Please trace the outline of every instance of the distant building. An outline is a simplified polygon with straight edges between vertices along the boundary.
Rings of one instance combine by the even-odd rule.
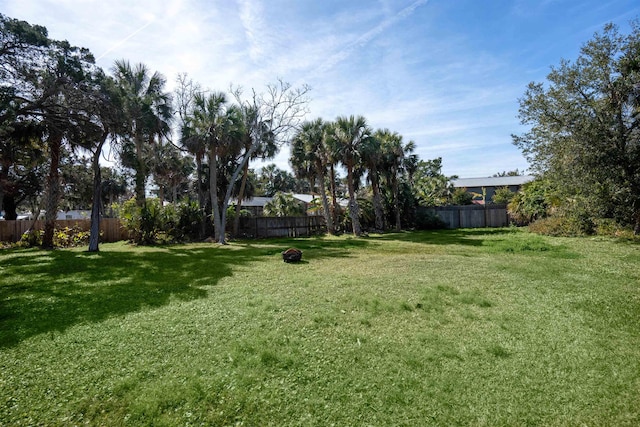
[[[242,201],[242,209],[245,209],[250,212],[252,216],[264,216],[264,206],[268,203],[272,201],[273,197],[258,196],[248,199]],[[320,195],[290,193],[294,200],[298,201],[304,209],[307,215],[320,215],[321,213],[314,209],[314,199],[319,199]],[[344,208],[348,205],[348,201],[344,199],[339,199],[338,204]],[[237,201],[235,199],[230,202],[231,205],[236,205]]]
[[[498,188],[508,187],[513,192],[518,192],[522,185],[534,180],[536,176],[530,175],[523,175],[519,176],[492,177],[476,178],[463,178],[452,180],[453,186],[456,188],[466,188],[467,192],[481,194],[483,193],[483,187],[486,191],[486,201],[491,202],[493,196]]]

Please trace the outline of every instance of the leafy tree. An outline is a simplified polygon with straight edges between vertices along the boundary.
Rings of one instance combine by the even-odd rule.
[[[451,180],[456,178],[455,176],[449,177],[442,174],[442,158],[436,158],[436,159],[424,161],[419,161],[416,169],[414,181],[414,191],[419,204],[427,207],[444,205],[449,203],[455,190]]]
[[[606,25],[603,32],[596,35],[583,46],[575,62],[564,60],[548,74],[546,83],[531,83],[520,102],[519,116],[523,124],[530,127],[529,131],[513,138],[515,143],[524,153],[535,170],[552,180],[562,192],[565,200],[577,197],[586,198],[592,216],[612,216],[623,222],[634,226],[637,234],[640,230],[640,23],[634,21],[629,35],[621,35],[613,24]]]
[[[154,154],[151,163],[151,170],[153,174],[155,183],[158,187],[158,197],[162,203],[166,200],[176,203],[180,201],[181,196],[188,192],[189,178],[193,171],[193,159],[185,155],[176,147],[170,143],[166,143],[158,142],[155,147]]]
[[[35,87],[41,66],[50,44],[46,28],[0,15],[0,79],[3,83],[0,87],[0,211],[5,210],[5,218],[10,220],[17,218],[17,207],[24,202],[37,200],[43,188],[45,146],[42,142],[43,128],[40,121],[31,114],[37,110],[38,93]]]

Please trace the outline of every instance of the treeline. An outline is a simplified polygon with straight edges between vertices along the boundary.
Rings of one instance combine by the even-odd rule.
[[[450,180],[441,174],[441,160],[421,161],[414,153],[415,144],[388,130],[373,130],[362,116],[338,117],[334,122],[304,121],[308,113],[309,87],[293,87],[282,80],[266,86],[266,90],[243,94],[238,87],[226,93],[205,89],[185,75],[178,76],[175,92],[166,91],[166,77],[141,65],[118,59],[108,72],[97,66],[89,50],[49,38],[46,28],[0,15],[0,208],[7,219],[15,219],[20,210],[46,211],[42,246],[53,247],[54,222],[59,208],[92,208],[91,250],[98,250],[98,217],[119,201],[121,214],[144,221],[155,216],[165,201],[186,203],[170,223],[188,222],[191,238],[202,238],[212,234],[218,243],[225,243],[230,216],[237,220],[242,213],[242,200],[255,195],[274,195],[281,190],[318,193],[330,233],[348,230],[359,236],[365,228],[381,230],[415,224],[415,209],[419,201],[429,205],[451,196]],[[255,172],[249,163],[273,158],[282,146],[292,143],[291,163],[295,176],[272,165]],[[114,167],[99,166],[107,146],[113,154]],[[349,207],[345,213],[338,200],[349,198]],[[146,200],[151,191],[156,195],[153,201]],[[339,177],[339,171],[346,171],[346,178]],[[125,206],[123,202],[130,199],[135,201]],[[239,201],[230,209],[231,200]]]

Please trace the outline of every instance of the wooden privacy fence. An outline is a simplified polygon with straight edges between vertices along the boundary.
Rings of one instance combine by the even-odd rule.
[[[324,219],[322,216],[301,216],[299,217],[247,217],[241,218],[238,231],[239,237],[261,238],[274,237],[289,237],[308,236],[326,231]]]
[[[425,210],[436,216],[445,223],[447,228],[472,228],[495,227],[503,227],[509,225],[509,217],[505,205],[494,205],[490,204],[485,206],[479,205],[457,206],[447,206],[428,208]]]
[[[7,242],[15,242],[19,241],[23,233],[27,231],[34,221],[30,220],[24,220],[10,221],[2,220],[0,223],[0,241]],[[122,240],[126,240],[128,236],[125,230],[121,228],[120,220],[116,218],[103,218],[100,222],[100,229],[102,233],[101,242],[114,242]],[[77,227],[84,231],[88,231],[90,227],[90,219],[79,219],[77,220],[57,220],[54,228],[59,229]],[[35,222],[33,229],[38,230],[44,230],[44,220],[39,220]]]

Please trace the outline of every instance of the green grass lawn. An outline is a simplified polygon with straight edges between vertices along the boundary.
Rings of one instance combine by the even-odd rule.
[[[7,250],[0,252],[0,425],[95,425],[396,426],[448,425],[525,426],[640,426],[640,244],[606,239],[547,238],[514,229],[480,229],[376,235],[360,239],[341,237],[236,242],[224,247],[205,244],[148,248],[106,243],[96,255],[79,250]],[[284,264],[279,253],[292,245],[304,251],[302,264]]]

